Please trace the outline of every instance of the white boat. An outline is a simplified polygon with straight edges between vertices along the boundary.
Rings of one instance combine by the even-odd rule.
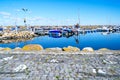
[[[109,28],[105,26],[103,26],[102,31],[109,31]]]

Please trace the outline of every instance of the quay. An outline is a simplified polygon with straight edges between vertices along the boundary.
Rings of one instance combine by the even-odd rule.
[[[23,52],[19,51],[16,52],[14,51],[10,52],[0,52],[1,57],[0,60],[1,69],[0,72],[0,79],[3,80],[8,80],[6,79],[13,80],[19,80],[17,79],[24,80],[22,79],[29,80],[90,80],[88,79],[95,80],[119,80],[120,78],[120,69],[119,65],[120,65],[119,61],[120,57],[120,51],[105,51],[85,52],[64,52],[58,51],[57,53],[52,51],[27,52]],[[87,53],[89,54],[86,54]]]

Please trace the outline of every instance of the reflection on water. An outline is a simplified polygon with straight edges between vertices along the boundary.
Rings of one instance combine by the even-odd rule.
[[[107,35],[111,33],[109,32],[103,32],[100,34],[105,35]]]
[[[22,38],[23,39],[19,38],[21,39],[15,39],[5,40],[1,40],[0,43],[6,43],[19,42],[24,42],[28,40],[32,40],[34,38],[24,38],[26,39]]]
[[[5,40],[1,40],[0,43],[0,47],[8,47],[12,48],[21,47],[22,45],[26,45],[29,44],[31,42],[28,43],[28,41],[31,41],[34,39],[32,38],[24,38],[26,39],[22,38],[24,39],[15,39]]]
[[[116,31],[118,32],[94,32],[90,33],[89,31],[89,33],[87,32],[83,34],[73,35],[49,35],[36,37],[32,39],[28,39],[16,40],[3,40],[1,44],[0,42],[0,47],[8,47],[12,48],[19,47],[23,47],[24,45],[31,44],[39,44],[43,46],[43,48],[59,47],[64,48],[62,47],[72,46],[79,47],[77,48],[83,49],[85,47],[92,47],[96,50],[102,48],[107,48],[115,50],[120,50],[120,31]]]
[[[60,34],[49,34],[49,37],[57,38],[61,38],[63,36]]]
[[[74,37],[76,44],[80,44],[79,43],[80,39],[79,41],[80,37],[81,36],[77,35],[72,36]]]

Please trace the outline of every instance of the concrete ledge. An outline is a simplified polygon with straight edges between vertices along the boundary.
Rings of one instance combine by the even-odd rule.
[[[44,50],[38,51],[16,51],[13,50],[9,51],[0,51],[0,54],[120,54],[120,50],[113,50],[101,51],[97,50],[92,52],[86,51],[88,52],[84,51],[71,52],[61,51],[48,51]]]

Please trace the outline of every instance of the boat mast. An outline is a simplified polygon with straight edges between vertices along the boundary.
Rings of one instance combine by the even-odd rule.
[[[78,24],[80,28],[80,11],[79,13],[80,10],[78,8]]]

